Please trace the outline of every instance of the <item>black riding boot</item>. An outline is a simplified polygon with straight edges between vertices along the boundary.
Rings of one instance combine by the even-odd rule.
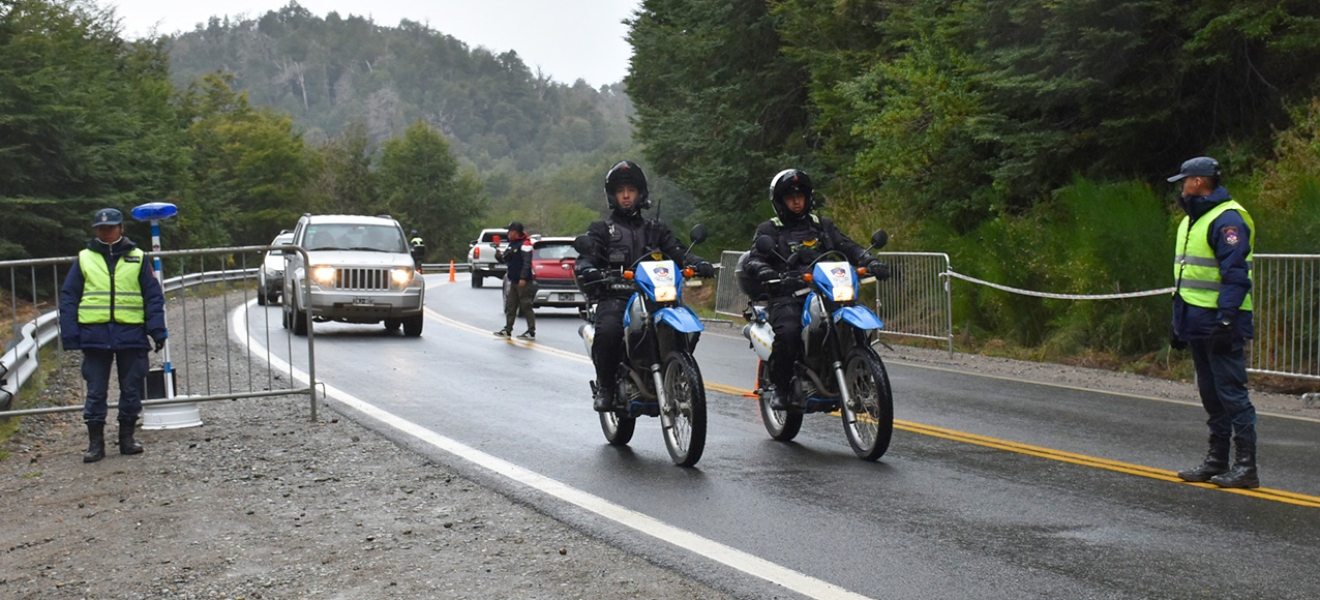
[[[134,432],[136,425],[136,419],[129,421],[119,421],[119,446],[121,455],[128,455],[139,454],[143,452],[143,447],[134,440]]]
[[[86,424],[88,431],[89,441],[89,445],[83,457],[83,463],[89,463],[96,462],[102,460],[105,455],[104,432],[104,422],[87,422]]]
[[[1239,441],[1236,445],[1235,461],[1228,473],[1213,477],[1210,481],[1217,486],[1227,488],[1258,488],[1260,485],[1257,472],[1256,457],[1256,444],[1252,442],[1243,442]]]
[[[596,391],[593,401],[593,407],[596,412],[610,412],[615,410],[615,395],[613,387],[599,386]]]
[[[1180,479],[1190,482],[1205,482],[1210,481],[1212,477],[1226,473],[1229,469],[1230,440],[1211,437],[1209,441],[1209,450],[1202,464],[1192,469],[1178,472],[1177,474]]]

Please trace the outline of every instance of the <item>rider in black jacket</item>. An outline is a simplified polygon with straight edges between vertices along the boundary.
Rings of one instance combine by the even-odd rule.
[[[840,232],[831,220],[811,213],[814,203],[812,183],[805,172],[789,168],[772,178],[770,189],[772,204],[777,216],[759,224],[753,239],[767,235],[777,243],[775,253],[761,253],[753,246],[743,264],[743,271],[753,279],[764,282],[781,279],[784,275],[796,275],[819,256],[832,250],[842,252],[854,267],[863,267],[880,281],[889,278],[889,268],[871,255],[866,249]],[[808,284],[799,282],[769,287],[769,320],[776,336],[769,365],[771,386],[767,391],[773,409],[787,410],[788,387],[794,374],[794,366],[802,350],[801,325],[804,296],[794,296],[797,289]]]
[[[714,277],[713,265],[696,255],[689,253],[664,223],[657,219],[645,220],[640,211],[650,206],[646,177],[640,167],[627,160],[614,165],[607,173],[604,186],[607,202],[611,212],[607,218],[591,223],[586,234],[593,249],[581,255],[575,262],[575,272],[585,291],[597,303],[594,323],[595,337],[592,346],[592,359],[597,372],[598,391],[594,400],[594,409],[603,413],[614,409],[616,372],[625,357],[623,342],[623,315],[632,290],[623,285],[614,290],[608,285],[611,274],[630,267],[641,257],[656,249],[678,264],[695,268],[699,277]]]

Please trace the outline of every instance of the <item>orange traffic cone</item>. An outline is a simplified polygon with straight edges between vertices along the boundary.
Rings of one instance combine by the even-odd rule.
[[[455,264],[453,260],[451,260],[449,272],[449,282],[456,282],[455,273]]]

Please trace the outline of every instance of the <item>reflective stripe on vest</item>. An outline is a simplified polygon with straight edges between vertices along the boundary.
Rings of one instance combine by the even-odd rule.
[[[103,255],[86,248],[79,253],[79,265],[84,277],[84,289],[78,312],[78,322],[82,324],[97,324],[108,323],[113,319],[116,323],[131,324],[143,324],[145,320],[144,301],[139,279],[145,254],[141,249],[135,248],[117,259],[113,280]]]
[[[1237,201],[1229,200],[1214,207],[1194,223],[1190,223],[1190,217],[1184,217],[1178,229],[1177,246],[1182,251],[1175,256],[1174,275],[1178,294],[1187,304],[1217,310],[1219,293],[1221,286],[1220,266],[1209,240],[1210,226],[1218,216],[1228,210],[1237,210],[1251,231],[1246,260],[1249,279],[1254,280],[1252,265],[1254,253],[1254,222],[1245,209]],[[1251,292],[1247,291],[1239,310],[1251,311],[1253,307]]]

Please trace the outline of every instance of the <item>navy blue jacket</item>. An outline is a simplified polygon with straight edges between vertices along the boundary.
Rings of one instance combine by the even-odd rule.
[[[525,237],[519,240],[510,240],[508,247],[504,250],[496,253],[497,259],[507,265],[507,271],[506,276],[510,282],[516,284],[524,279],[531,283],[534,276],[532,269],[532,242],[530,238]]]
[[[1209,242],[1220,265],[1221,287],[1216,310],[1186,304],[1176,293],[1173,302],[1173,327],[1178,337],[1183,341],[1208,338],[1217,323],[1222,319],[1232,321],[1236,336],[1251,339],[1254,335],[1252,311],[1240,310],[1242,302],[1251,290],[1250,267],[1246,261],[1253,233],[1237,210],[1227,210],[1213,221],[1209,228]],[[1228,191],[1222,185],[1207,196],[1191,196],[1179,199],[1179,204],[1188,214],[1192,223],[1218,205],[1231,199]],[[1230,244],[1223,234],[1225,227],[1237,227],[1237,244]]]
[[[65,350],[82,349],[106,349],[110,350],[151,349],[150,340],[164,340],[168,336],[165,319],[165,297],[150,262],[144,259],[139,279],[144,300],[145,324],[106,323],[100,324],[79,324],[78,311],[84,289],[85,278],[76,259],[62,287],[60,299],[60,322],[62,342]],[[127,253],[137,246],[125,236],[112,246],[107,246],[94,238],[87,247],[107,257],[107,263],[112,279],[118,257]]]

